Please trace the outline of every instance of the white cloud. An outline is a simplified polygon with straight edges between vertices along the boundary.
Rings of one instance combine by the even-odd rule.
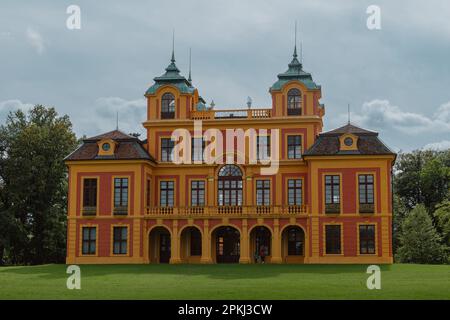
[[[33,106],[33,104],[27,103],[23,103],[22,101],[15,99],[12,100],[0,101],[0,124],[4,123],[9,113],[17,110],[20,109],[25,112],[29,111]]]
[[[45,45],[44,40],[42,36],[39,32],[35,30],[28,26],[26,34],[27,38],[27,39],[30,45],[35,49],[38,54],[42,54],[45,50]]]
[[[96,135],[116,129],[116,120],[118,114],[119,124],[119,130],[120,130],[126,133],[141,133],[141,138],[144,138],[145,131],[141,123],[146,120],[146,108],[147,104],[145,99],[128,100],[118,97],[101,97],[96,100],[93,106],[91,114],[87,118],[85,114],[79,116],[83,117],[72,121],[81,127],[81,134]]]
[[[431,117],[421,114],[402,110],[400,107],[393,105],[387,100],[382,100],[376,99],[363,104],[361,112],[356,112],[351,114],[352,122],[367,128],[376,130],[385,129],[396,131],[410,135],[417,135],[427,133],[450,133],[450,102],[441,105],[435,113]],[[342,113],[335,122],[343,123],[347,115]],[[430,110],[429,107],[424,107],[424,110]]]
[[[430,143],[426,145],[421,149],[425,150],[446,150],[450,148],[450,141],[448,140],[444,140],[439,142]]]

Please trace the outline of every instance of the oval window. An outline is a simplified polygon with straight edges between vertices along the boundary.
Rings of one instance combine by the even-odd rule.
[[[106,143],[102,144],[102,147],[103,151],[109,151],[110,149],[110,144],[109,143]]]
[[[346,139],[345,137],[344,144],[347,146],[351,146],[353,143],[353,139],[349,137],[347,137]]]

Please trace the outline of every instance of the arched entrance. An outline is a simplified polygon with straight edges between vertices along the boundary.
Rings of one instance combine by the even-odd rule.
[[[243,186],[242,175],[243,175],[241,170],[238,166],[234,165],[225,165],[219,170],[218,177],[218,206],[241,206],[243,201],[242,193]]]
[[[169,263],[171,255],[171,236],[169,231],[165,227],[159,226],[152,229],[149,235],[149,257],[150,263]]]
[[[212,238],[213,243],[212,248],[214,248],[215,257],[217,263],[238,263],[240,256],[240,235],[239,231],[235,228],[230,226],[222,226],[213,231]]]
[[[271,252],[272,236],[271,232],[268,227],[262,226],[256,226],[251,230],[250,235],[250,254],[252,262],[256,263],[265,262],[265,263],[270,262],[271,256]]]
[[[183,263],[199,263],[202,253],[202,236],[200,230],[194,226],[190,226],[183,229],[180,236],[180,257]]]
[[[298,226],[288,226],[283,230],[282,235],[282,258],[284,262],[289,263],[303,263],[305,255],[305,234],[302,228]]]

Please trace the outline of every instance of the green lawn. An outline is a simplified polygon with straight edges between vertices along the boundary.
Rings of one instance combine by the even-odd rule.
[[[0,268],[0,299],[450,299],[450,266],[434,265],[395,265],[381,267],[381,290],[367,290],[366,285],[366,265],[106,265],[81,265],[81,290],[67,290],[66,285],[67,275],[65,265],[53,265]]]

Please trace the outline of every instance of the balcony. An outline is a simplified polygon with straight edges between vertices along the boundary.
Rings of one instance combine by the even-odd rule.
[[[287,205],[283,206],[216,206],[194,207],[146,207],[146,217],[180,217],[193,218],[218,216],[221,217],[252,217],[273,216],[286,217],[306,215],[308,212],[308,207],[305,205]]]
[[[271,117],[271,109],[246,109],[248,110],[242,109],[232,109],[228,110],[216,110],[194,111],[191,112],[191,120],[203,120],[226,119],[262,119]]]

